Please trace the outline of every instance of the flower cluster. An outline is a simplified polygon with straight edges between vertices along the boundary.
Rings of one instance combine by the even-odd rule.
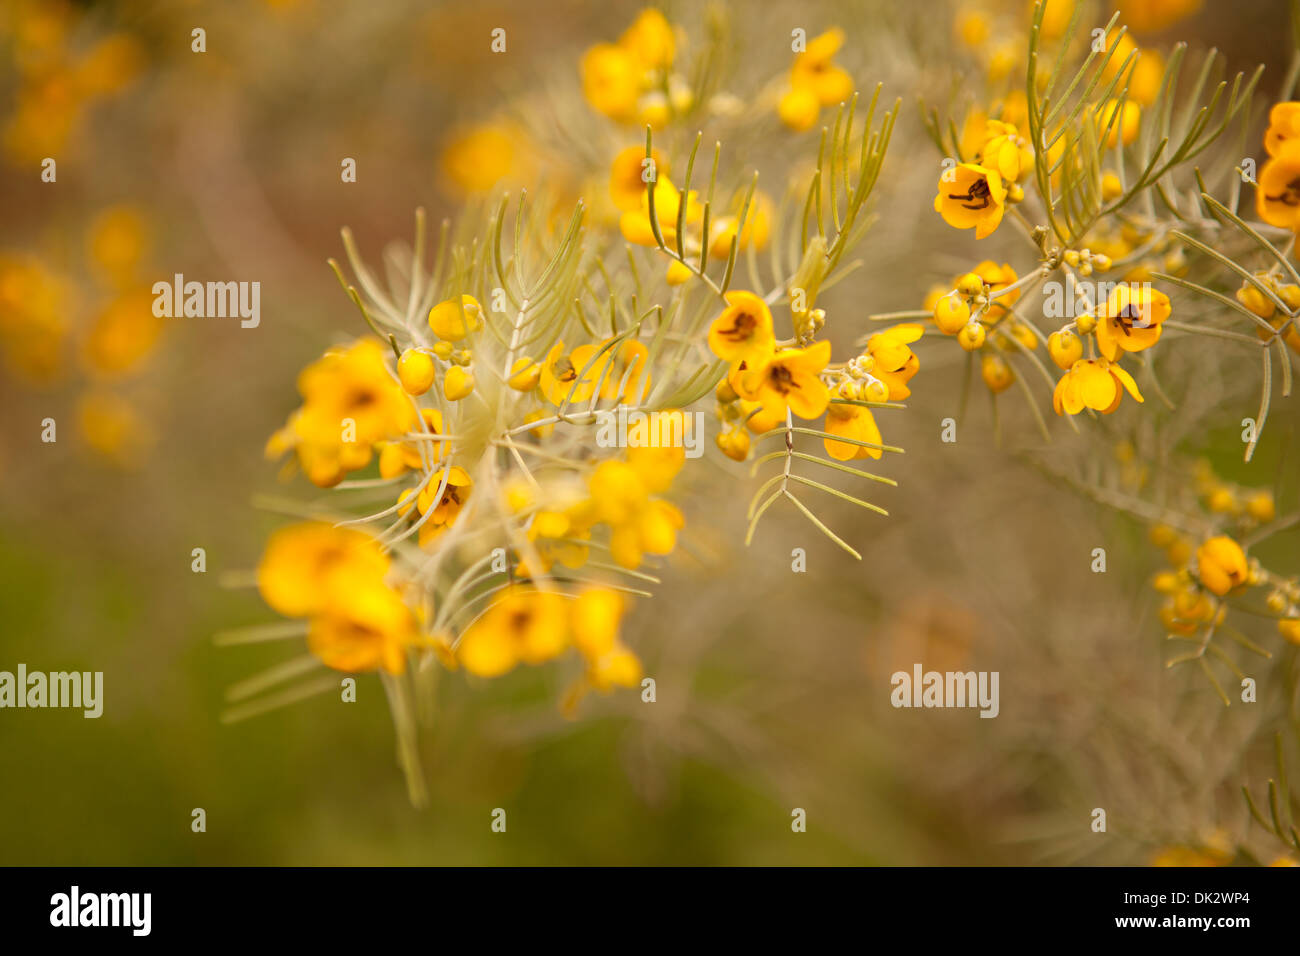
[[[95,105],[124,91],[141,72],[144,58],[140,43],[127,32],[112,32],[97,36],[90,46],[78,42],[79,15],[72,4],[34,0],[16,0],[0,19],[0,39],[11,39],[13,60],[18,69],[18,86],[13,99],[14,109],[3,125],[3,144],[8,155],[18,163],[38,163],[48,157],[65,155],[66,147]]]
[[[150,429],[142,412],[123,387],[136,379],[160,346],[167,320],[155,314],[147,273],[150,254],[150,226],[144,214],[135,207],[123,205],[102,209],[84,228],[85,262],[78,275],[49,266],[52,256],[30,254],[0,254],[0,348],[6,365],[21,379],[43,389],[71,380],[78,386],[77,423],[81,440],[105,461],[126,467],[137,463],[150,442]]]
[[[641,12],[616,43],[599,43],[588,49],[581,60],[583,92],[592,108],[620,123],[640,123],[659,128],[690,110],[694,102],[694,93],[683,77],[673,69],[678,50],[676,31],[659,10],[650,8]]]

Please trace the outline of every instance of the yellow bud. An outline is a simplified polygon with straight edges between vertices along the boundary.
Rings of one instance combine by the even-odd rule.
[[[541,366],[532,359],[527,357],[521,357],[514,362],[511,369],[511,375],[507,382],[511,388],[521,392],[528,392],[535,388],[540,380]]]
[[[1293,312],[1300,309],[1300,286],[1293,284],[1288,284],[1280,287],[1278,291],[1280,297],[1289,310]]]
[[[1246,505],[1246,511],[1252,517],[1261,522],[1271,521],[1275,516],[1275,502],[1271,492],[1265,490],[1253,493],[1248,499]]]
[[[939,299],[933,310],[933,315],[936,326],[944,333],[950,335],[955,335],[966,325],[970,318],[970,309],[966,302],[954,291]]]
[[[1063,370],[1069,370],[1083,355],[1083,342],[1075,333],[1068,329],[1063,329],[1050,335],[1048,339],[1048,350],[1054,362]]]
[[[1300,618],[1291,618],[1278,621],[1278,630],[1285,640],[1293,644],[1300,645]]]
[[[680,261],[673,260],[670,264],[667,270],[666,277],[666,282],[671,286],[677,286],[686,282],[693,274],[691,269]]]
[[[1169,571],[1164,571],[1157,574],[1152,581],[1152,585],[1155,590],[1161,593],[1168,594],[1173,594],[1178,591],[1180,584],[1179,577],[1175,572]]]
[[[972,297],[983,292],[984,288],[984,282],[981,276],[972,272],[963,275],[958,280],[956,284],[957,291],[963,295],[968,297]]]
[[[1268,319],[1272,317],[1276,311],[1276,307],[1272,300],[1252,284],[1244,281],[1242,286],[1236,292],[1236,299],[1250,311],[1261,318]]]
[[[716,438],[716,444],[724,454],[736,461],[744,461],[748,456],[750,445],[750,438],[748,432],[743,429],[736,429],[732,431],[719,433]]]
[[[462,295],[459,302],[447,299],[431,308],[428,321],[431,329],[440,339],[453,342],[458,341],[479,328],[482,323],[482,309],[475,298],[468,295]]]
[[[724,404],[729,404],[735,402],[738,398],[737,394],[726,378],[722,378],[718,383],[715,389],[715,396],[718,401]]]
[[[461,366],[454,366],[449,369],[444,377],[443,391],[446,398],[450,401],[458,401],[463,399],[473,392],[475,384],[473,375]]]
[[[987,387],[995,394],[1002,392],[1011,386],[1016,379],[1010,366],[1001,355],[993,354],[985,354],[981,362],[981,375]]]
[[[1080,260],[1080,256],[1078,251],[1072,249],[1065,251],[1062,257],[1066,264],[1072,267],[1078,267]]]
[[[882,381],[878,379],[874,379],[866,385],[862,391],[862,398],[868,401],[883,402],[887,400],[889,395],[889,390],[887,385]]]
[[[964,325],[957,336],[958,342],[962,348],[968,351],[973,351],[982,347],[986,338],[986,331],[983,325],[977,321],[972,321]]]
[[[1167,524],[1157,524],[1152,527],[1149,534],[1150,541],[1157,547],[1166,548],[1176,540],[1177,536],[1177,532]]]
[[[1107,201],[1111,201],[1120,197],[1124,191],[1119,177],[1114,172],[1108,172],[1103,174],[1102,181],[1102,196]]]
[[[1272,613],[1279,614],[1286,609],[1287,603],[1286,599],[1282,592],[1275,590],[1268,595],[1266,599],[1266,606]]]
[[[439,358],[445,361],[449,361],[454,350],[454,346],[450,342],[444,341],[438,341],[432,348],[433,353]]]
[[[425,352],[415,349],[408,349],[401,356],[398,362],[399,379],[404,389],[413,396],[419,396],[428,391],[435,379],[435,366],[432,358]]]
[[[1107,255],[1098,253],[1093,255],[1092,261],[1097,270],[1104,272],[1110,270],[1113,264],[1111,258]]]
[[[1228,488],[1220,486],[1212,490],[1208,498],[1207,503],[1209,510],[1215,513],[1228,514],[1239,512],[1240,507],[1233,492]]]
[[[1095,330],[1097,323],[1096,317],[1090,314],[1085,314],[1076,319],[1075,326],[1079,334],[1084,335],[1090,334]]]

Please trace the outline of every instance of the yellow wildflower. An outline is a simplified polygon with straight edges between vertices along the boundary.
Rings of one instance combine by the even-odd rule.
[[[973,163],[963,163],[944,173],[944,177],[951,175],[953,179],[941,178],[933,207],[951,227],[962,229],[975,228],[977,240],[984,238],[996,230],[1004,215],[1007,191],[999,172]]]
[[[721,359],[733,363],[748,361],[755,364],[763,362],[772,354],[774,343],[773,320],[766,302],[760,297],[749,291],[729,291],[726,295],[727,306],[710,325],[708,339],[709,349]]]
[[[1053,405],[1058,415],[1079,413],[1086,407],[1106,413],[1114,411],[1118,406],[1125,390],[1140,403],[1143,399],[1132,376],[1117,364],[1103,359],[1083,359],[1076,361],[1058,383],[1053,393]]]

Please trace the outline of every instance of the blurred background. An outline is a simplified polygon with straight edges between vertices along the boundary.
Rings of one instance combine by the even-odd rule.
[[[854,563],[798,516],[775,509],[750,549],[743,548],[747,469],[711,454],[700,462],[687,500],[688,532],[654,600],[639,603],[625,635],[659,685],[656,705],[616,694],[566,721],[555,707],[563,682],[544,667],[476,686],[446,674],[425,752],[433,805],[412,810],[397,766],[387,702],[374,675],[361,678],[355,705],[321,697],[230,726],[218,722],[227,686],[283,658],[282,646],[214,647],[213,633],[274,618],[252,589],[221,586],[248,574],[281,517],[255,505],[266,497],[310,499],[320,490],[281,484],[262,447],[296,403],[295,374],[330,344],[364,331],[324,260],[342,253],[338,229],[348,225],[373,260],[386,242],[409,239],[417,205],[436,220],[561,167],[570,114],[584,112],[576,65],[588,45],[618,37],[641,4],[291,0],[150,3],[8,0],[1,16],[0,305],[5,309],[0,446],[0,669],[104,671],[104,716],[88,721],[75,711],[0,710],[0,864],[794,864],[1147,863],[1168,847],[1256,841],[1239,790],[1269,776],[1268,708],[1222,707],[1200,673],[1167,672],[1150,575],[1160,564],[1143,526],[1072,491],[1040,468],[1042,443],[1023,408],[1003,416],[999,447],[986,403],[974,401],[955,445],[938,442],[939,421],[958,412],[961,369],[949,352],[924,353],[908,409],[879,415],[886,439],[908,451],[888,464],[900,487],[873,494],[889,518],[827,504],[828,521],[865,556]],[[729,88],[749,94],[788,67],[790,28],[843,26],[849,39],[839,58],[864,90],[879,82],[904,104],[857,274],[826,298],[838,351],[868,330],[855,316],[917,307],[928,288],[975,263],[931,211],[936,160],[913,103],[918,92],[943,100],[962,82],[953,31],[967,5],[846,4],[668,4],[669,17],[697,39],[715,17],[730,19]],[[1254,464],[1242,466],[1238,420],[1253,413],[1257,382],[1241,382],[1223,356],[1180,357],[1165,379],[1199,404],[1195,429],[1177,437],[1179,453],[1208,457],[1226,479],[1279,489],[1278,511],[1296,508],[1296,400],[1277,402]],[[1202,7],[1142,38],[1221,49],[1232,71],[1266,63],[1252,145],[1287,65],[1289,26],[1282,2],[1248,0]],[[919,660],[936,669],[1000,670],[1001,715],[891,709],[888,674]],[[261,326],[220,319],[154,320],[139,304],[151,284],[173,276],[261,281]],[[816,133],[770,145],[775,127],[759,127],[730,154],[741,165],[783,164],[786,150],[815,155]],[[1066,472],[1127,436],[1122,422],[1103,436],[1055,431],[1054,460]],[[580,195],[608,168],[573,160],[588,172],[546,186]],[[1275,559],[1294,570],[1296,533],[1272,541]],[[1108,549],[1109,573],[1089,573],[1092,548]],[[1089,831],[1092,808],[1108,808],[1109,833]],[[508,835],[490,832],[492,808],[508,809]],[[790,573],[794,547],[807,549],[808,573]],[[790,832],[794,807],[808,811],[808,833]],[[357,183],[340,182],[342,158],[356,159]],[[489,34],[506,29],[507,53],[490,53]],[[44,418],[57,420],[58,442],[39,441]],[[1013,19],[1029,4],[982,4]],[[43,158],[57,158],[57,181],[41,181]],[[196,547],[207,550],[207,574],[190,571]],[[207,811],[206,833],[190,831],[195,807]],[[206,52],[192,51],[193,29],[205,30]],[[1295,647],[1274,665],[1294,675]]]

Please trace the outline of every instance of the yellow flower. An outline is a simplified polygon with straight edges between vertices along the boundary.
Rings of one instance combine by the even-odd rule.
[[[1106,413],[1114,411],[1118,406],[1125,390],[1140,403],[1143,399],[1132,376],[1118,365],[1104,359],[1082,359],[1076,362],[1057,384],[1053,396],[1053,405],[1058,415],[1079,413],[1086,407]]]
[[[636,117],[642,70],[635,57],[626,50],[614,44],[602,43],[589,48],[581,59],[581,72],[584,97],[595,110],[618,122],[628,122]]]
[[[1269,114],[1269,125],[1265,134],[1264,145],[1269,156],[1276,156],[1287,142],[1300,138],[1300,102],[1281,102],[1273,105]]]
[[[462,295],[459,302],[450,299],[439,303],[431,309],[428,320],[431,330],[441,339],[452,342],[461,340],[481,326],[483,317],[482,309],[478,301],[471,295]]]
[[[744,227],[740,232],[737,250],[743,250],[751,246],[760,251],[766,247],[770,234],[773,203],[764,192],[756,191],[746,215]],[[710,255],[719,260],[726,260],[730,253],[731,244],[737,233],[738,217],[730,215],[721,217],[711,226],[712,237],[710,247]]]
[[[332,349],[301,373],[297,383],[305,404],[292,415],[286,428],[268,443],[268,455],[290,448],[296,449],[300,463],[311,482],[326,488],[338,482],[346,472],[364,467],[370,460],[374,444],[407,433],[418,420],[410,400],[388,369],[383,348],[376,339],[365,338],[346,348]]]
[[[686,457],[685,443],[694,426],[694,417],[674,408],[650,412],[647,421],[647,431],[649,435],[661,436],[661,441],[657,444],[628,448],[627,461],[634,468],[649,491],[655,493],[666,492],[685,463]]]
[[[1246,583],[1248,576],[1248,568],[1246,556],[1240,545],[1228,536],[1215,536],[1205,542],[1196,549],[1197,575],[1202,585],[1221,598]]]
[[[118,92],[132,82],[143,66],[144,52],[139,41],[126,33],[113,33],[99,41],[76,66],[72,81],[81,94],[88,97],[109,95]]]
[[[672,28],[662,12],[654,8],[646,8],[639,13],[636,19],[620,38],[619,45],[631,55],[645,70],[670,68],[673,62],[675,53],[675,41]]]
[[[651,382],[646,369],[649,348],[643,343],[633,339],[625,339],[622,343],[605,354],[609,357],[602,362],[602,368],[608,369],[600,389],[601,399],[616,399],[620,402],[634,404],[648,396]],[[599,347],[608,345],[610,340],[604,340]]]
[[[721,359],[733,363],[744,361],[756,364],[766,361],[771,355],[774,347],[773,319],[766,302],[760,297],[749,291],[731,291],[726,294],[727,306],[710,325],[708,339],[709,349]]]
[[[966,46],[972,49],[978,49],[986,43],[991,33],[992,28],[987,15],[984,11],[976,9],[962,9],[958,13],[954,26],[955,35]]]
[[[621,233],[629,243],[650,247],[657,246],[649,211],[649,194],[653,190],[655,206],[655,217],[660,229],[660,234],[666,243],[676,241],[676,226],[682,194],[665,175],[658,175],[651,189],[642,189],[637,210],[622,213],[619,223]],[[694,223],[702,217],[702,209],[693,189],[687,198],[686,222]]]
[[[597,346],[589,345],[579,346],[569,354],[565,354],[563,342],[558,342],[551,349],[541,367],[539,381],[543,393],[552,404],[559,406],[565,403],[580,403],[591,398],[601,380],[604,367],[609,361],[608,352],[601,355],[598,361],[592,362],[598,351]]]
[[[611,165],[609,192],[617,208],[624,212],[635,212],[640,209],[646,191],[647,183],[643,177],[648,169],[645,163],[647,158],[643,147],[632,146],[619,151]],[[667,176],[670,170],[668,160],[657,150],[653,150],[650,157],[653,161],[656,176]]]
[[[631,569],[639,566],[645,553],[660,555],[671,553],[675,546],[677,530],[683,526],[684,519],[680,511],[668,502],[650,497],[650,490],[638,469],[627,462],[607,459],[599,465],[590,477],[588,485],[592,506],[598,520],[609,525],[611,554],[619,565]]]
[[[913,323],[906,323],[871,336],[867,343],[867,354],[873,359],[872,374],[886,384],[889,390],[888,400],[900,400],[909,397],[911,393],[906,383],[919,371],[919,359],[910,349],[908,344],[921,338],[924,333],[923,326]]]
[[[435,472],[416,497],[415,506],[421,516],[418,534],[419,543],[422,548],[430,546],[455,522],[472,491],[473,483],[467,472],[458,466],[454,466],[449,469],[441,468]],[[407,489],[398,497],[399,514],[406,516],[411,514],[411,505],[407,501],[414,493],[412,489]],[[446,486],[435,502],[435,498],[443,484],[445,475]]]
[[[1280,143],[1277,152],[1260,168],[1256,190],[1256,206],[1259,217],[1271,225],[1300,231],[1300,140],[1292,139]]]
[[[1033,168],[1033,151],[1014,125],[997,120],[989,120],[986,129],[986,140],[977,158],[977,162],[986,167],[997,171],[1004,182],[1017,182],[1027,177]]]
[[[85,395],[78,401],[77,420],[79,434],[92,450],[117,466],[131,468],[139,464],[141,457],[152,442],[152,436],[136,408],[126,399],[108,392],[93,392]]]
[[[406,666],[406,650],[417,641],[418,633],[414,617],[397,592],[381,583],[373,581],[349,581],[347,585],[339,588],[335,597],[310,624],[307,639],[309,650],[330,668],[347,672],[357,672],[381,669],[393,674],[403,673]]]
[[[575,570],[585,565],[589,558],[590,547],[585,542],[591,539],[591,524],[595,522],[589,503],[584,501],[562,510],[541,509],[534,514],[528,526],[527,536],[541,565],[540,571],[547,573],[556,561],[568,568]],[[520,577],[534,577],[534,571],[521,556],[516,571]]]
[[[565,598],[556,592],[530,589],[515,589],[508,592],[467,628],[461,638],[458,653],[459,662],[469,672],[481,677],[495,677],[507,673],[520,663],[537,665],[558,657],[567,647],[570,639]]]
[[[1099,312],[1096,331],[1098,347],[1103,356],[1113,361],[1123,352],[1139,352],[1158,342],[1162,332],[1162,324],[1171,314],[1170,301],[1165,294],[1144,284],[1128,283],[1116,286]]]
[[[950,171],[945,171],[944,176],[952,175],[952,181],[941,178],[933,207],[951,227],[961,229],[975,228],[977,240],[984,238],[996,230],[1004,215],[1007,190],[998,172],[973,163],[962,163]]]
[[[271,535],[257,570],[257,584],[262,597],[271,608],[288,617],[304,617],[316,614],[337,594],[370,583],[380,583],[389,570],[389,558],[380,549],[375,539],[355,529],[339,528],[320,522],[306,522],[281,528]]]
[[[527,151],[519,149],[522,133],[494,124],[484,124],[468,129],[456,135],[443,150],[440,161],[442,171],[448,181],[461,193],[473,194],[486,192],[515,171],[518,156]]]
[[[1130,29],[1140,33],[1157,33],[1196,13],[1202,7],[1202,0],[1116,0],[1116,7],[1123,21]]]
[[[132,206],[115,206],[99,214],[92,224],[88,236],[88,243],[92,259],[110,280],[119,286],[131,280],[146,252],[148,244],[148,229],[142,217]]]
[[[803,132],[813,127],[816,123],[820,113],[820,104],[816,95],[810,88],[792,88],[783,94],[778,103],[778,115],[782,123],[795,132]]]
[[[838,28],[832,28],[807,42],[805,50],[797,54],[790,75],[791,88],[798,90],[806,90],[814,95],[821,106],[831,106],[848,99],[853,91],[853,81],[847,72],[833,63],[834,56],[842,46],[845,38],[844,31]]]
[[[882,437],[870,408],[849,404],[839,404],[832,402],[827,406],[825,425],[826,432],[839,438],[852,440],[844,441],[827,438],[823,440],[825,450],[830,457],[840,461],[868,458],[881,459],[883,452],[882,448],[860,445],[855,442],[868,442],[877,446],[882,445]]]
[[[620,593],[611,589],[599,587],[590,587],[583,590],[572,604],[572,617],[573,643],[579,652],[590,661],[597,661],[613,652],[617,646],[620,622],[624,611],[624,601]]]
[[[84,344],[84,360],[91,370],[105,377],[117,377],[138,365],[154,348],[162,332],[166,320],[153,315],[153,294],[145,287],[121,295],[95,318]]]
[[[1131,99],[1125,99],[1121,108],[1120,100],[1109,100],[1095,108],[1092,112],[1097,125],[1098,133],[1106,135],[1106,145],[1111,149],[1121,142],[1125,145],[1131,144],[1137,138],[1140,122],[1140,106]]]
[[[826,409],[829,399],[829,392],[818,376],[829,362],[831,347],[829,341],[821,341],[805,349],[789,348],[779,350],[764,363],[745,368],[735,379],[733,386],[742,398],[759,401],[768,413],[784,417],[787,409],[802,418],[811,419],[819,417]]]

